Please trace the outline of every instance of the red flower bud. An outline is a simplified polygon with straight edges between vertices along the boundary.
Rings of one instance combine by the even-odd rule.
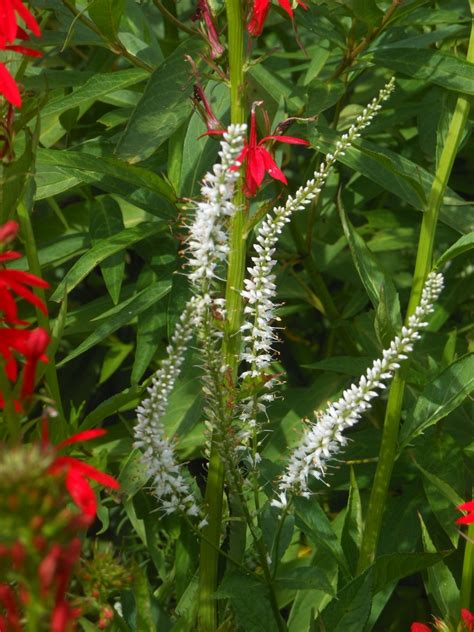
[[[0,245],[6,245],[10,243],[16,239],[19,228],[19,224],[11,219],[4,224],[0,228]]]

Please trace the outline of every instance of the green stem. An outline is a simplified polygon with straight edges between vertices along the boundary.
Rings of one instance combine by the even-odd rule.
[[[412,287],[406,316],[406,320],[413,314],[419,302],[423,286],[427,275],[431,269],[434,242],[439,212],[460,142],[464,131],[470,108],[469,99],[464,96],[459,96],[454,111],[423,216],[420,232]],[[395,376],[388,399],[378,463],[370,498],[357,572],[363,572],[375,559],[389,485],[397,450],[397,443],[405,384],[404,370]],[[467,56],[467,61],[474,62],[474,27],[472,25]]]
[[[471,609],[471,600],[473,585],[474,555],[474,523],[470,523],[468,528],[465,545],[460,594],[460,608],[465,608],[469,610]]]
[[[205,496],[208,513],[208,525],[204,528],[200,551],[200,574],[198,620],[198,628],[200,632],[211,632],[217,628],[217,603],[214,597],[218,581],[218,554],[221,532],[225,469],[216,442],[217,437],[213,434]],[[245,200],[240,186],[234,200],[237,210],[231,221],[230,232],[230,251],[226,292],[227,319],[223,351],[225,364],[229,366],[234,382],[237,374],[239,345],[239,332],[241,320],[241,291],[244,279],[246,244],[244,231],[245,223]],[[246,119],[244,100],[244,66],[245,58],[244,19],[241,0],[226,0],[228,31],[228,47],[231,101],[231,123],[236,124],[244,123]]]
[[[357,46],[353,47],[353,41],[349,41],[349,45],[345,55],[339,66],[330,78],[330,82],[337,78],[349,68],[350,68],[359,55],[369,46],[388,24],[399,5],[401,4],[402,0],[392,0],[391,4],[386,11],[379,25],[370,30]]]
[[[21,201],[17,208],[17,214],[24,243],[30,273],[42,278],[41,269],[38,257],[35,239],[29,211],[25,202]],[[60,417],[64,419],[64,414],[54,358],[50,358],[45,370],[45,380]],[[38,325],[51,335],[51,329],[49,317],[36,307],[36,314]],[[35,293],[46,305],[46,295],[43,288],[33,288]]]
[[[276,625],[278,632],[286,632],[287,628],[285,623],[281,616],[274,588],[274,584],[268,560],[268,552],[261,534],[261,527],[257,532],[243,494],[243,482],[237,466],[233,471],[229,472],[229,487],[233,488],[236,496],[240,499],[240,512],[245,519],[254,542],[267,587],[270,603],[274,616]],[[227,460],[231,462],[231,456],[229,453]],[[273,556],[274,552],[269,552]]]
[[[175,8],[171,3],[166,1],[162,2],[159,0],[153,0],[154,4],[159,10],[162,14],[165,19],[165,33],[168,29],[169,36],[171,33],[167,25],[171,25],[174,29],[173,33],[176,33],[176,40],[177,38],[177,29],[181,30],[191,35],[200,35],[200,33],[197,29],[190,28],[183,23],[177,18]]]
[[[116,55],[119,55],[125,58],[135,66],[153,73],[154,68],[150,65],[133,54],[129,52],[119,40],[111,42],[106,39],[100,29],[84,14],[84,10],[77,10],[73,1],[69,0],[63,0],[63,3],[73,15],[97,35],[106,43],[109,50]]]
[[[15,444],[20,436],[20,425],[14,407],[14,399],[10,383],[6,374],[5,367],[5,363],[2,358],[0,365],[0,392],[2,393],[4,401],[3,420],[6,424],[10,443]]]

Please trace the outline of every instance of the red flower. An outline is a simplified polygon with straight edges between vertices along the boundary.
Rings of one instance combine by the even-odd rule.
[[[8,244],[16,239],[19,228],[18,223],[12,220],[8,220],[4,225],[0,226],[0,246]]]
[[[222,125],[215,115],[202,87],[199,83],[195,83],[193,90],[193,95],[192,100],[202,119],[206,125],[208,131],[205,135],[211,134],[217,131],[219,133],[223,133]]]
[[[26,286],[45,288],[50,287],[47,282],[30,273],[22,271],[2,268],[0,271],[0,312],[4,313],[6,321],[15,324],[27,324],[26,322],[18,319],[17,306],[11,292],[15,293],[40,309],[45,314],[47,314],[46,306],[43,301]],[[0,255],[0,263],[9,261],[22,257],[18,252],[10,251]],[[6,229],[8,225],[4,225],[0,230]]]
[[[20,108],[22,102],[20,93],[17,85],[14,79],[7,69],[4,64],[0,63],[0,92],[5,98],[8,101],[14,106]]]
[[[0,603],[6,611],[6,618],[0,621],[0,625],[5,626],[0,628],[1,632],[20,632],[22,631],[22,627],[20,623],[20,615],[15,594],[11,586],[4,584],[0,584]]]
[[[456,524],[468,524],[474,522],[474,500],[460,504],[456,507],[460,510],[470,512],[456,520]]]
[[[35,18],[26,7],[22,4],[21,0],[0,0],[0,50],[10,50],[25,55],[36,57],[42,57],[41,53],[32,49],[20,45],[14,44],[15,39],[28,40],[29,36],[23,28],[18,24],[17,17],[17,13],[34,35],[41,36],[41,30]],[[0,62],[0,94],[3,95],[8,102],[15,107],[20,108],[22,103],[20,92],[15,80],[5,65]]]
[[[65,600],[67,590],[71,577],[74,566],[79,559],[81,546],[81,542],[79,538],[74,538],[67,546],[62,547],[58,544],[53,544],[49,552],[43,559],[38,568],[38,575],[42,597],[46,598],[49,592],[54,591],[55,595],[55,604],[51,618],[51,630],[55,632],[64,632],[73,629],[69,624],[74,624],[75,619],[80,615],[80,611],[71,607]]]
[[[256,37],[261,34],[270,6],[270,0],[253,0],[252,8],[247,27],[248,32],[253,36]],[[285,11],[292,20],[293,18],[293,10],[289,0],[278,0],[279,4]],[[298,4],[306,10],[307,8],[305,4],[301,0],[297,0]]]
[[[207,0],[198,0],[198,7],[195,15],[192,19],[194,20],[203,19],[206,26],[204,30],[204,34],[209,44],[211,51],[211,58],[214,59],[219,58],[224,53],[225,49],[223,45],[221,44]]]
[[[71,607],[65,600],[61,602],[57,603],[52,614],[51,623],[51,632],[69,632],[75,629],[74,623],[81,613],[80,609]]]
[[[474,632],[474,615],[467,609],[461,609],[461,616],[465,625],[467,632]]]
[[[82,512],[86,522],[90,522],[94,519],[97,509],[97,500],[88,479],[93,480],[106,487],[119,490],[120,485],[114,478],[87,464],[75,458],[67,456],[57,456],[49,468],[49,473],[55,475],[64,473],[66,486],[73,501]],[[80,432],[67,439],[56,446],[54,450],[59,451],[64,447],[78,442],[90,440],[104,435],[106,431],[102,429],[96,429]],[[43,443],[48,443],[46,426],[43,431]]]
[[[27,28],[29,28],[34,35],[41,36],[41,30],[39,25],[34,17],[31,13],[23,4],[20,0],[0,0],[0,48],[5,48],[6,45],[12,43],[17,37],[21,37],[21,28],[18,23],[17,14],[23,21]]]
[[[22,101],[19,89],[14,79],[4,64],[0,63],[0,93],[15,107],[20,108],[22,104]],[[42,57],[41,53],[32,49],[18,45],[5,45],[4,47],[0,46],[0,50],[10,50],[22,54],[34,57]]]
[[[249,138],[237,160],[242,164],[246,159],[245,180],[245,194],[249,197],[254,196],[261,185],[266,172],[273,178],[287,185],[287,179],[272,157],[269,151],[262,146],[266,143],[271,140],[292,144],[309,145],[308,141],[302,139],[289,136],[275,135],[266,136],[257,142],[255,103],[252,108]]]
[[[14,352],[24,355],[26,362],[24,368],[22,384],[20,396],[22,400],[28,397],[33,393],[35,376],[37,365],[39,361],[48,362],[48,357],[44,354],[49,341],[49,336],[43,329],[39,328],[31,330],[24,330],[8,328],[0,328],[0,355],[5,359],[5,369],[7,376],[10,381],[15,382],[18,374],[17,360]],[[3,394],[0,394],[0,407],[4,407]]]
[[[413,622],[411,626],[411,632],[431,632],[431,629],[426,625],[422,623],[417,622]]]

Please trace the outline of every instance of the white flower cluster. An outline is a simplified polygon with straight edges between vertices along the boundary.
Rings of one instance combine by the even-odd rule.
[[[380,394],[376,391],[386,388],[384,381],[391,379],[394,373],[400,366],[400,362],[407,358],[413,347],[414,342],[420,338],[419,330],[427,326],[426,318],[434,309],[433,305],[438,298],[443,286],[443,275],[432,272],[428,275],[419,304],[408,320],[408,325],[403,327],[400,333],[383,352],[382,358],[375,360],[357,385],[353,385],[344,391],[340,399],[333,403],[322,413],[316,413],[317,421],[310,425],[298,447],[291,454],[286,470],[279,483],[278,498],[272,501],[273,505],[282,508],[288,504],[288,494],[298,494],[306,497],[310,495],[309,486],[310,477],[324,479],[328,461],[347,444],[347,439],[342,433],[358,422],[362,414],[371,407],[370,401]]]
[[[153,493],[159,499],[161,506],[167,514],[179,509],[183,510],[189,515],[199,515],[199,509],[187,483],[182,475],[174,454],[173,442],[167,438],[161,420],[165,412],[170,394],[178,377],[184,360],[187,347],[195,331],[201,325],[203,308],[201,299],[193,296],[188,303],[177,324],[167,349],[167,356],[162,362],[160,367],[153,377],[151,385],[148,389],[148,397],[142,401],[137,410],[137,422],[134,432],[135,438],[134,447],[143,450],[142,461],[146,465],[147,474],[152,480]]]
[[[190,228],[190,234],[188,242],[190,272],[188,276],[192,284],[208,282],[214,279],[216,266],[227,258],[228,251],[226,217],[231,216],[235,210],[232,200],[234,193],[235,183],[239,176],[239,163],[235,162],[242,149],[247,125],[231,125],[224,134],[219,154],[221,162],[214,165],[212,172],[207,173],[203,181],[201,192],[204,199],[196,204],[196,211],[193,223]]]
[[[142,460],[152,481],[153,491],[165,512],[170,513],[179,510],[191,516],[199,515],[200,511],[188,484],[182,474],[174,453],[173,443],[167,437],[161,420],[165,412],[170,394],[173,389],[182,366],[187,348],[192,338],[202,325],[204,316],[211,301],[209,293],[210,283],[215,276],[215,268],[227,255],[227,234],[225,230],[225,217],[233,213],[232,197],[238,173],[237,157],[242,150],[246,126],[234,125],[229,127],[222,140],[219,155],[222,162],[213,166],[213,171],[205,176],[201,190],[204,200],[197,203],[195,218],[190,230],[189,245],[190,256],[189,263],[191,270],[189,277],[194,295],[190,299],[181,315],[166,351],[167,355],[152,379],[147,398],[143,400],[137,410],[137,423],[134,431],[136,448],[143,450]]]
[[[273,301],[276,292],[275,277],[272,271],[276,263],[274,256],[277,241],[284,227],[289,222],[293,212],[304,209],[316,196],[320,191],[338,157],[343,156],[348,147],[360,136],[363,129],[367,127],[394,89],[394,79],[392,79],[362,112],[346,133],[338,140],[333,154],[328,153],[325,160],[307,183],[298,189],[294,197],[289,196],[284,206],[276,207],[268,218],[263,220],[259,227],[254,248],[255,254],[252,258],[253,265],[247,269],[250,276],[246,279],[242,295],[247,301],[244,312],[245,320],[241,328],[244,347],[240,358],[249,364],[250,368],[242,376],[258,377],[271,363],[273,356],[273,343],[278,339],[272,324],[275,320],[275,305]]]

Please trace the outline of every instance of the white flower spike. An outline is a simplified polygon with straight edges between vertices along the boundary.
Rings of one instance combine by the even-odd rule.
[[[134,431],[136,448],[143,450],[142,460],[152,481],[153,491],[166,514],[180,510],[190,516],[200,516],[201,512],[175,458],[173,443],[166,435],[162,420],[171,393],[181,370],[187,348],[196,332],[200,327],[210,302],[210,284],[215,276],[216,266],[225,259],[228,251],[225,221],[235,210],[232,201],[235,183],[238,177],[238,165],[236,159],[243,147],[246,126],[232,124],[224,135],[219,154],[222,163],[214,165],[213,170],[205,176],[201,190],[204,199],[197,203],[195,217],[191,226],[188,244],[189,250],[189,278],[193,294],[180,317],[167,349],[167,356],[153,377],[146,397],[137,409],[137,423]]]
[[[334,164],[361,134],[362,130],[368,126],[393,91],[395,84],[393,78],[362,112],[347,132],[343,134],[337,143],[333,154],[328,153],[325,160],[307,183],[298,189],[294,197],[289,196],[285,205],[274,208],[267,218],[262,221],[257,232],[252,261],[253,265],[248,268],[249,278],[245,280],[245,285],[242,295],[247,301],[245,309],[245,320],[241,328],[244,348],[240,358],[251,366],[242,376],[258,377],[263,371],[267,370],[273,358],[273,345],[277,338],[273,325],[275,318],[275,305],[273,301],[276,292],[275,277],[272,271],[276,263],[274,256],[277,241],[284,227],[289,222],[293,212],[304,209],[316,196],[321,190]]]
[[[363,413],[371,407],[370,401],[379,395],[378,391],[386,387],[385,381],[391,379],[403,360],[411,353],[415,341],[420,338],[420,330],[427,326],[426,318],[434,309],[433,305],[438,298],[443,286],[443,275],[432,272],[428,275],[419,304],[414,313],[408,320],[408,325],[403,327],[400,335],[395,337],[388,349],[384,350],[381,358],[376,360],[360,379],[358,385],[354,384],[343,392],[342,396],[322,413],[316,413],[316,422],[311,424],[304,434],[301,442],[292,452],[284,474],[281,478],[278,489],[278,497],[272,501],[272,505],[283,509],[287,504],[289,495],[295,494],[305,496],[310,496],[309,484],[311,476],[321,481],[325,476],[328,462],[347,444],[347,439],[342,433],[357,423]]]

